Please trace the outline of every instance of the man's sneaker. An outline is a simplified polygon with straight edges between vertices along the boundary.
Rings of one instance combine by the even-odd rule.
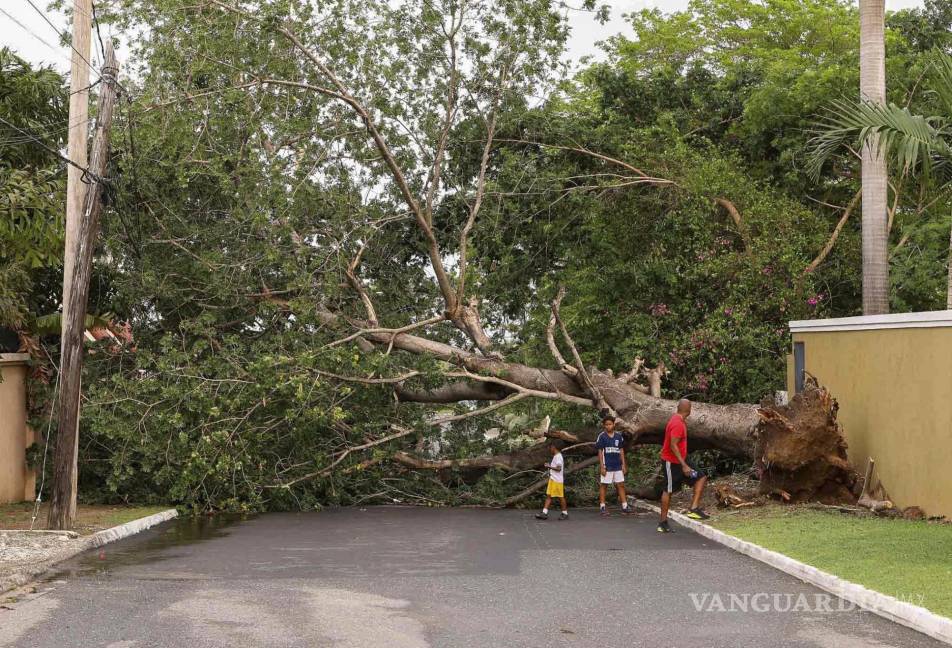
[[[662,521],[664,522],[660,522],[657,528],[657,532],[662,533],[672,533],[673,531],[669,526],[667,521]]]
[[[570,517],[569,516],[567,512],[562,512],[559,516],[559,518],[557,518],[561,521],[566,520]]]
[[[696,508],[694,509],[690,509],[685,515],[690,518],[697,520],[706,520],[711,517],[701,508]]]
[[[541,513],[541,512],[537,514],[536,513],[535,518],[539,520],[547,520],[548,518],[548,514],[546,513]]]

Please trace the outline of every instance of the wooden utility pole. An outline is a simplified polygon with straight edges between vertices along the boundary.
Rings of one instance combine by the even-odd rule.
[[[72,19],[72,45],[68,126],[67,157],[76,165],[85,169],[88,163],[88,115],[91,49],[91,0],[74,0]],[[86,191],[81,169],[68,164],[65,221],[65,235],[63,297],[61,328],[61,340],[65,340],[69,298],[73,279],[75,259],[74,252]],[[74,433],[72,453],[74,467],[78,459],[78,433]],[[75,467],[71,472],[73,481],[72,487],[74,494],[77,488]],[[75,519],[75,496],[68,518]]]
[[[109,136],[117,93],[118,67],[111,43],[106,42],[102,73],[102,86],[98,103],[97,119],[87,177],[88,184],[81,214],[77,226],[77,236],[72,250],[73,258],[72,287],[64,303],[63,332],[61,340],[57,439],[54,457],[53,489],[48,522],[50,529],[68,529],[72,527],[76,517],[78,433],[86,310],[92,269],[93,254],[98,236],[98,226],[102,205],[103,181],[109,156]]]
[[[67,157],[79,167],[85,168],[87,164],[88,136],[88,114],[91,49],[91,0],[73,0],[73,21],[68,140]],[[82,171],[70,164],[67,168],[67,202],[66,206],[63,311],[63,322],[65,326],[67,304],[72,280],[74,259],[72,253],[78,230],[78,224],[83,207],[86,186],[82,179]]]

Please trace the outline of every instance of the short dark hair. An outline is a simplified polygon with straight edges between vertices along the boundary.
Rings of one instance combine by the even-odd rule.
[[[616,418],[612,415],[606,412],[602,414],[601,419],[602,422],[606,421],[610,421],[615,422]]]
[[[548,447],[553,448],[557,450],[561,450],[561,445],[558,440],[554,439],[550,439],[548,443],[547,442]]]

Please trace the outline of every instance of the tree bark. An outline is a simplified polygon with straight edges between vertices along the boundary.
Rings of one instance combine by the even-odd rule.
[[[837,402],[814,381],[787,406],[744,404],[719,405],[694,402],[689,423],[689,447],[692,451],[706,449],[749,460],[759,467],[765,494],[782,493],[800,500],[818,498],[848,500],[854,477],[846,461],[846,445],[836,420]],[[476,395],[495,402],[525,392],[597,409],[597,405],[579,374],[572,376],[561,370],[533,367],[479,354],[444,343],[406,333],[395,336],[385,333],[367,332],[364,337],[369,344],[432,357],[464,369],[443,371],[450,378],[469,378],[475,385],[453,382],[432,390],[402,390],[417,402],[472,401]],[[667,422],[677,408],[677,401],[653,397],[611,373],[591,369],[586,372],[595,390],[620,417],[618,426],[625,434],[628,445],[661,444]],[[513,472],[541,466],[548,455],[544,441],[523,450],[498,455],[461,459],[426,459],[399,452],[394,459],[409,468],[444,472],[457,471],[467,480],[477,478],[493,467]],[[593,448],[588,445],[598,436],[595,427],[571,433],[573,454],[592,454]],[[326,325],[363,327],[363,323],[345,319],[327,310],[319,312]],[[498,393],[475,386],[486,382],[506,388]]]
[[[80,407],[85,321],[94,249],[98,233],[98,223],[102,205],[103,178],[109,155],[109,136],[115,100],[118,69],[111,45],[107,40],[95,134],[89,168],[89,182],[73,251],[74,262],[69,293],[64,304],[64,318],[61,351],[58,430],[54,458],[53,488],[47,525],[52,529],[70,529],[74,524],[76,515],[77,485],[78,426]]]
[[[887,174],[886,161],[878,145],[879,139],[874,133],[867,141],[862,150],[862,235],[863,269],[863,310],[866,315],[889,313],[889,281],[887,215]],[[884,0],[860,0],[860,87],[862,100],[881,104],[885,104],[885,51],[884,28]]]

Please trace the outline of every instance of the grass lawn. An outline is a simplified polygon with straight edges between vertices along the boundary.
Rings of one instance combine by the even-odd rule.
[[[738,510],[718,515],[710,523],[722,531],[779,552],[863,586],[923,607],[943,616],[952,617],[952,525],[858,516],[794,507],[769,506],[756,510]]]
[[[78,507],[77,523],[74,530],[80,534],[85,535],[166,510],[171,507],[165,506],[80,505]],[[33,502],[0,505],[0,529],[29,529],[33,511]],[[35,529],[45,529],[48,509],[48,503],[41,503]]]

